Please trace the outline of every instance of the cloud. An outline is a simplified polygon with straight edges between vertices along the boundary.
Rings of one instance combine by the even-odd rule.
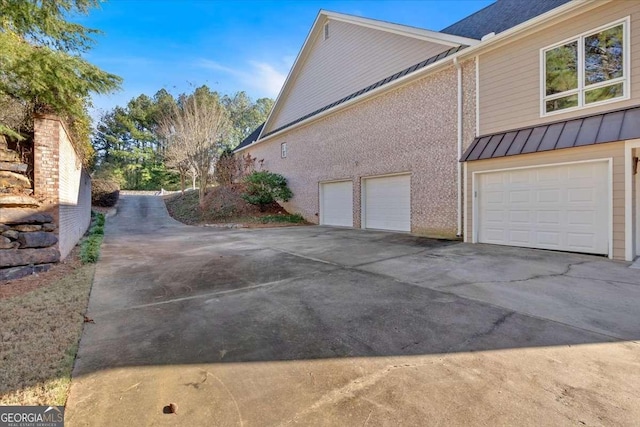
[[[256,61],[248,61],[246,69],[240,69],[229,67],[208,59],[199,59],[196,64],[199,67],[228,74],[235,78],[244,86],[248,89],[253,89],[261,96],[276,97],[280,91],[287,75],[282,69],[284,66],[279,69],[275,66],[266,62]],[[288,59],[283,59],[283,65],[287,66],[286,70],[290,65]]]
[[[264,62],[257,62],[251,61],[250,64],[253,70],[252,74],[246,81],[246,83],[251,85],[266,92],[269,96],[274,97],[278,95],[286,79],[286,74],[279,71],[269,64]]]

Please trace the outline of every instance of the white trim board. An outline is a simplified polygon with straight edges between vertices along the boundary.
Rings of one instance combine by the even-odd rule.
[[[578,161],[539,164],[527,166],[492,169],[472,172],[472,232],[471,239],[472,243],[478,243],[478,193],[478,182],[477,175],[499,172],[561,166],[567,165],[591,163],[607,162],[608,168],[608,182],[607,188],[609,193],[608,198],[608,258],[613,259],[613,158],[610,157],[606,158],[602,158]],[[640,140],[637,145],[640,147]]]
[[[625,177],[625,193],[624,197],[625,201],[625,261],[633,261],[636,255],[640,255],[634,249],[634,229],[633,204],[635,201],[633,197],[633,167],[632,163],[633,155],[633,149],[637,149],[640,148],[640,139],[625,141],[624,173]]]

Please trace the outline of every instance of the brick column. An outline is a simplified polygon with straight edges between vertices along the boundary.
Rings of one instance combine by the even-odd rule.
[[[45,209],[58,204],[59,192],[59,143],[61,123],[57,117],[45,115],[38,115],[34,117],[34,195],[37,199],[42,200]]]

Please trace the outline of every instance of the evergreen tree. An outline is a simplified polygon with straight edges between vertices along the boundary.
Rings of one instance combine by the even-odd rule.
[[[0,0],[0,101],[22,105],[29,112],[56,113],[69,123],[76,148],[87,157],[91,155],[91,146],[89,142],[90,120],[86,110],[90,93],[108,93],[118,88],[121,81],[119,77],[104,71],[84,59],[81,55],[90,49],[93,43],[92,36],[98,32],[67,20],[68,16],[74,14],[87,14],[90,9],[98,5],[98,0]],[[22,140],[21,129],[12,123],[0,123],[0,132]]]

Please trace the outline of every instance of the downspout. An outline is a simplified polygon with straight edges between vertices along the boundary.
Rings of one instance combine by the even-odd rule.
[[[462,107],[463,98],[462,89],[462,70],[457,57],[452,59],[457,71],[457,234],[456,232],[457,237],[462,237],[462,203],[463,199],[462,194],[462,165],[460,161],[462,156],[463,140],[463,133],[462,128],[463,124]]]

